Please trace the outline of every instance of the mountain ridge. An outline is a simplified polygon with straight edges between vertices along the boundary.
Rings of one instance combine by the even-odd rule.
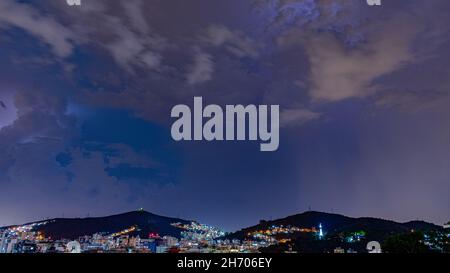
[[[33,231],[38,231],[49,237],[56,239],[75,239],[81,236],[90,235],[97,233],[115,233],[135,226],[137,231],[133,231],[133,234],[147,237],[149,233],[157,233],[162,236],[167,235],[179,238],[181,229],[170,225],[176,223],[189,224],[190,220],[159,215],[141,210],[133,211],[101,217],[71,218],[56,218],[26,223],[21,226],[34,225]],[[1,229],[17,226],[19,225],[2,227]]]
[[[295,226],[301,228],[318,228],[318,224],[322,224],[324,229],[331,233],[348,232],[362,230],[371,230],[375,233],[399,233],[408,231],[412,229],[419,230],[442,230],[444,227],[423,221],[409,221],[403,223],[385,219],[372,217],[351,217],[339,214],[314,211],[308,211],[273,220],[261,220],[259,224],[244,228],[228,235],[227,238],[233,238],[242,239],[246,238],[248,233],[254,231],[267,229],[274,225],[277,226]]]
[[[70,218],[56,218],[26,223],[22,225],[36,225],[33,230],[42,232],[46,236],[53,238],[63,239],[75,239],[81,236],[97,233],[114,233],[132,227],[137,227],[133,234],[145,237],[150,233],[157,233],[162,236],[167,235],[180,238],[182,229],[171,225],[175,223],[189,224],[194,221],[160,215],[142,210],[138,210],[100,217]],[[248,233],[257,230],[266,229],[274,225],[293,226],[301,228],[317,228],[319,224],[323,225],[324,229],[331,233],[349,232],[360,230],[371,230],[377,233],[399,233],[414,229],[415,230],[441,230],[444,228],[429,222],[415,220],[402,223],[386,219],[370,217],[351,217],[339,214],[330,213],[315,211],[307,211],[273,220],[261,220],[258,224],[240,229],[227,235],[226,238],[231,238],[242,239],[246,238]],[[20,225],[0,227],[0,229],[3,229]]]

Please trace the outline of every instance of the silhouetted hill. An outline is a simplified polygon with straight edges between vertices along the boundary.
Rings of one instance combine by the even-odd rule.
[[[246,228],[240,230],[227,236],[229,238],[234,238],[241,239],[245,238],[247,233],[257,230],[263,230],[268,228],[274,225],[279,226],[281,225],[286,226],[295,226],[301,228],[308,228],[317,227],[319,223],[326,224],[327,227],[331,229],[337,228],[337,227],[350,224],[352,222],[352,218],[341,215],[318,212],[312,211],[302,213],[271,221],[261,220],[259,224]]]
[[[34,230],[43,232],[46,237],[50,237],[54,239],[75,239],[81,236],[99,233],[111,234],[135,226],[137,230],[131,234],[135,235],[139,235],[143,238],[147,237],[149,233],[157,233],[162,236],[167,235],[173,236],[179,238],[181,230],[171,224],[179,222],[184,224],[192,222],[183,219],[173,218],[158,215],[144,211],[134,211],[105,217],[77,218],[58,218],[33,223],[44,223],[46,224],[36,226]],[[262,221],[258,224],[227,235],[227,238],[245,239],[248,233],[257,230],[269,229],[272,225],[279,226],[293,226],[301,228],[317,228],[320,222],[328,236],[334,236],[350,232],[360,231],[362,230],[366,232],[368,240],[377,240],[381,241],[391,235],[406,232],[412,230],[442,230],[443,227],[422,221],[412,221],[404,223],[400,223],[388,220],[367,217],[355,218],[334,214],[311,211],[306,212],[271,221]]]
[[[247,233],[257,230],[264,230],[274,225],[277,226],[293,226],[301,228],[318,228],[319,223],[321,223],[325,232],[330,235],[341,233],[358,231],[363,230],[367,232],[370,238],[381,240],[392,234],[406,232],[412,229],[417,230],[442,230],[442,227],[429,223],[421,221],[413,221],[405,223],[400,223],[388,220],[367,217],[357,218],[348,217],[342,215],[311,211],[302,213],[271,221],[265,221],[263,220],[257,225],[249,227],[228,235],[227,238],[245,239]]]
[[[434,224],[423,221],[410,221],[402,224],[410,229],[417,230],[438,230],[442,229],[442,227]]]
[[[136,225],[138,230],[132,234],[137,234],[144,238],[147,238],[149,233],[156,232],[161,236],[168,235],[180,238],[180,229],[170,225],[177,222],[184,223],[189,223],[190,221],[162,216],[143,211],[134,211],[126,213],[104,217],[78,218],[66,219],[68,218],[58,218],[41,222],[47,222],[46,224],[37,226],[35,231],[40,231],[44,233],[46,237],[50,237],[54,239],[59,239],[63,238],[68,239],[75,239],[81,236],[102,232],[107,233],[113,233],[118,232]]]

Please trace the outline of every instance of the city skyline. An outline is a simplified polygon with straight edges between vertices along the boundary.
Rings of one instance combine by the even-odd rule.
[[[263,220],[249,227],[245,227],[233,232],[227,232],[216,227],[196,221],[157,215],[141,209],[134,211],[101,217],[79,218],[66,218],[50,219],[16,226],[0,227],[0,253],[368,253],[449,253],[449,225],[441,226],[421,221],[411,221],[403,223],[369,217],[355,218],[342,215],[311,211],[274,220]]]

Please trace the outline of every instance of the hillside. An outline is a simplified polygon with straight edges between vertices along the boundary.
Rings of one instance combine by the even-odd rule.
[[[101,232],[106,233],[113,233],[122,231],[133,226],[137,227],[136,231],[132,233],[147,238],[149,233],[157,233],[162,236],[167,235],[176,237],[180,237],[180,229],[170,225],[177,222],[183,223],[189,223],[190,221],[176,218],[172,218],[158,215],[144,211],[133,211],[126,213],[104,217],[76,218],[57,218],[45,221],[45,224],[36,226],[35,231],[43,232],[45,236],[54,239],[75,239],[84,235],[90,235]]]
[[[317,228],[319,224],[322,224],[324,230],[327,234],[331,235],[340,233],[351,232],[362,230],[366,231],[374,239],[382,239],[384,237],[394,233],[400,233],[408,231],[412,229],[417,230],[442,230],[442,227],[429,223],[421,221],[413,221],[405,223],[400,223],[388,220],[367,217],[357,218],[348,217],[342,215],[311,211],[302,213],[271,221],[262,221],[258,224],[238,231],[227,236],[229,238],[244,239],[249,232],[268,229],[272,226],[294,226],[300,228]]]

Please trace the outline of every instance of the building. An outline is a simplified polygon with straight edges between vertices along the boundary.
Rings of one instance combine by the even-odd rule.
[[[1,232],[0,235],[0,253],[6,253],[6,230],[5,232]]]
[[[38,250],[37,246],[34,242],[26,240],[27,241],[22,241],[18,243],[17,244],[15,247],[14,252],[19,253],[36,253]]]
[[[3,253],[14,253],[15,247],[18,242],[19,241],[15,238],[6,238],[4,241]]]
[[[339,247],[338,247],[334,249],[334,253],[339,254],[337,253],[341,254],[346,252],[345,251],[343,248]]]
[[[166,246],[157,246],[156,249],[156,253],[167,253],[168,249]]]
[[[153,239],[142,239],[141,238],[140,243],[141,248],[147,249],[149,251],[153,253],[156,253],[157,251],[157,244],[155,240]]]
[[[178,244],[178,239],[174,237],[170,236],[165,236],[164,235],[163,240],[166,246],[170,248],[171,247],[177,246]]]

